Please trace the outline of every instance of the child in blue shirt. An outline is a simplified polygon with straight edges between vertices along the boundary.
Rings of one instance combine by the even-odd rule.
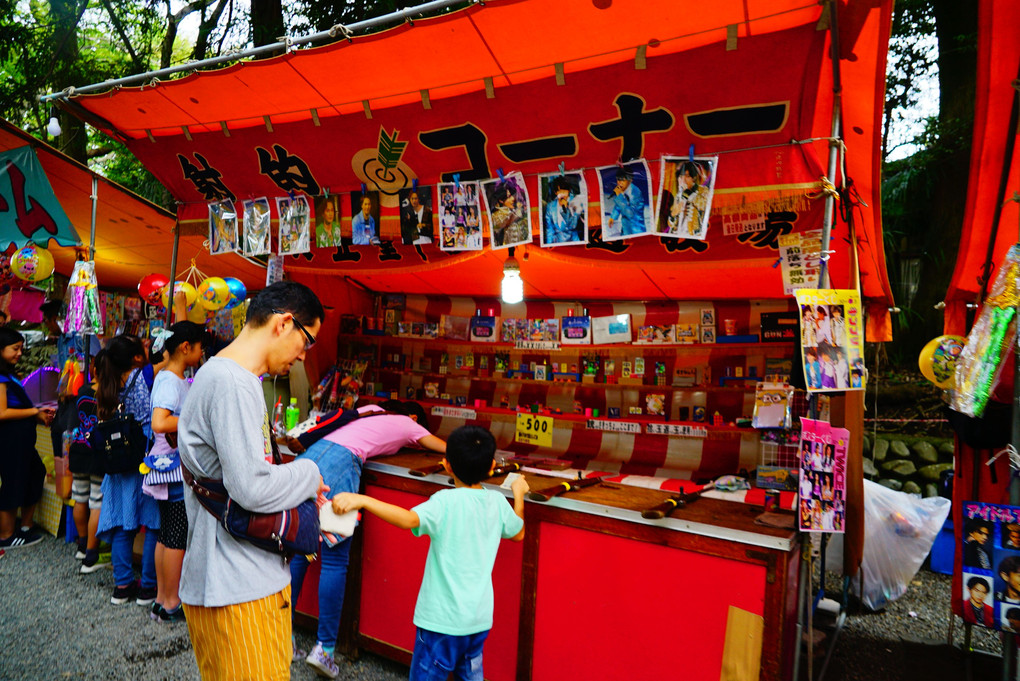
[[[493,591],[491,575],[501,537],[520,542],[524,536],[524,496],[530,487],[522,476],[512,484],[514,502],[512,510],[500,492],[482,488],[481,481],[489,477],[494,467],[495,440],[487,430],[477,426],[463,426],[450,433],[443,465],[454,479],[455,488],[438,491],[427,501],[409,510],[363,495],[348,493],[337,494],[331,501],[336,514],[362,508],[398,527],[411,530],[417,536],[428,535],[431,541],[413,620],[417,630],[409,680],[445,679],[451,671],[459,681],[483,681],[482,649],[493,619]]]

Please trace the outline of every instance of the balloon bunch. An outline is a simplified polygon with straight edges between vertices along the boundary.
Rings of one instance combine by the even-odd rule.
[[[204,323],[208,312],[212,312],[222,309],[232,309],[244,302],[247,294],[246,287],[240,280],[233,277],[208,277],[199,271],[193,259],[189,267],[173,285],[174,295],[183,292],[188,306],[188,320]],[[139,296],[149,304],[169,307],[172,303],[170,292],[170,280],[165,275],[154,273],[142,278],[138,285]]]
[[[1017,287],[1020,270],[1020,247],[1013,245],[999,270],[989,298],[985,302],[956,363],[955,388],[951,406],[956,411],[974,417],[982,416],[988,400],[997,383],[1006,353],[1016,338],[1017,328],[1015,321],[1017,304],[1020,300]]]

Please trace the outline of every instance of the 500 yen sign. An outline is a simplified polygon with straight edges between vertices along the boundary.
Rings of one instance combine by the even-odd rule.
[[[517,415],[515,441],[540,446],[552,446],[553,419],[549,417],[523,413]]]

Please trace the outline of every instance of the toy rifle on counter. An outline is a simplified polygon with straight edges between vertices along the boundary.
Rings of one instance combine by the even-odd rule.
[[[714,483],[709,483],[696,492],[690,493],[689,494],[682,491],[678,494],[668,498],[656,506],[645,510],[641,514],[644,519],[660,519],[667,516],[677,508],[681,508],[698,499],[703,492],[711,490],[715,487]]]
[[[443,465],[440,463],[409,470],[409,474],[416,477],[426,477],[429,475],[442,472],[444,469]],[[489,478],[507,474],[511,472],[516,472],[521,469],[521,465],[517,463],[509,463],[495,468],[494,468]]]
[[[529,491],[526,496],[533,501],[545,502],[554,497],[567,492],[574,491],[601,483],[608,474],[604,474],[598,476],[573,480],[564,480],[553,486],[538,490]]]

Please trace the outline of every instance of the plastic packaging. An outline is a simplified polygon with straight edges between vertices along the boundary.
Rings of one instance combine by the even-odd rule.
[[[291,396],[290,402],[285,411],[285,425],[287,432],[297,426],[300,415],[300,410],[297,404],[297,398]]]
[[[280,434],[283,429],[283,411],[282,398],[278,398],[274,406],[273,420],[272,425],[274,433]]]
[[[941,497],[925,498],[892,490],[874,482],[864,480],[865,520],[865,536],[862,566],[864,594],[858,593],[859,580],[851,579],[851,588],[867,607],[873,610],[879,610],[903,595],[929,552],[950,511],[951,500]]]

